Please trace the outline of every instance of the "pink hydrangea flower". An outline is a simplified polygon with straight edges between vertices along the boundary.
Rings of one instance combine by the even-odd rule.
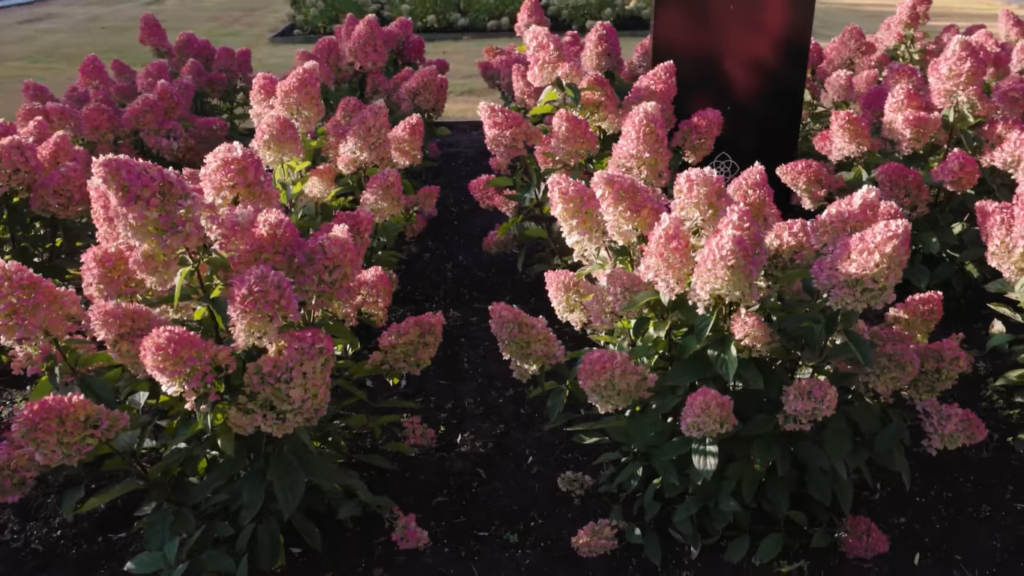
[[[423,141],[425,133],[425,127],[423,119],[419,114],[413,114],[400,122],[392,129],[388,135],[393,166],[400,168],[406,168],[418,165],[422,162],[423,148]]]
[[[824,86],[824,91],[821,96],[822,104],[828,107],[833,107],[844,102],[852,100],[855,96],[855,91],[853,82],[854,74],[851,70],[840,69],[835,71],[825,79]]]
[[[640,77],[650,71],[653,65],[653,58],[652,54],[653,44],[652,36],[648,35],[636,45],[631,60],[627,63],[627,67],[624,78],[630,81]]]
[[[581,90],[579,112],[590,124],[593,128],[602,130],[606,133],[614,133],[619,131],[621,119],[619,104],[619,99],[609,81],[601,75],[591,74],[584,77],[579,86]]]
[[[264,118],[275,109],[277,88],[279,81],[275,75],[267,72],[260,72],[253,78],[252,85],[249,96],[250,106],[250,115],[255,125],[261,124]]]
[[[249,435],[259,430],[278,438],[291,434],[297,428],[315,425],[326,413],[330,398],[331,372],[335,362],[333,341],[327,333],[316,327],[281,334],[281,339],[270,347],[269,352],[258,360],[247,365],[244,377],[244,394],[227,411],[227,423],[238,434]]]
[[[683,160],[691,165],[698,164],[712,152],[716,141],[722,132],[724,121],[722,114],[717,109],[707,108],[696,112],[688,119],[680,122],[669,146],[675,148],[681,148]]]
[[[172,55],[173,48],[163,27],[157,18],[152,13],[145,13],[140,17],[139,28],[139,35],[138,40],[140,44],[151,49],[158,58],[166,58]]]
[[[847,516],[840,529],[839,538],[839,548],[850,558],[870,559],[878,555],[888,552],[889,548],[889,539],[869,518],[862,516]]]
[[[801,378],[794,381],[791,385],[784,388],[782,397],[783,411],[778,416],[779,423],[784,430],[795,431],[806,431],[811,429],[814,423],[819,422],[835,413],[838,402],[838,393],[835,387],[826,379],[813,378]]]
[[[1010,174],[1019,183],[1024,182],[1024,130],[1013,130],[1005,134],[1001,142],[993,147],[982,159],[982,163],[989,166],[993,166]]]
[[[11,260],[0,264],[0,344],[7,346],[41,345],[52,339],[62,339],[79,330],[85,315],[77,295],[72,288],[59,288],[52,282],[17,261]]]
[[[829,204],[825,211],[818,215],[814,221],[815,243],[821,246],[832,246],[844,237],[860,232],[883,220],[904,218],[901,208],[891,202],[882,200],[881,193],[877,187],[865,186],[852,194],[843,197]]]
[[[581,261],[589,261],[603,248],[606,236],[604,224],[601,214],[601,206],[595,193],[582,181],[574,179],[564,173],[557,173],[548,178],[547,184],[551,214],[557,219],[567,245],[573,249],[575,258]]]
[[[589,402],[595,406],[600,413],[609,413],[627,408],[639,400],[651,396],[650,390],[658,378],[646,368],[634,363],[626,353],[610,350],[599,349],[588,352],[584,355],[578,367],[577,376],[580,386],[587,396]]]
[[[515,237],[510,233],[503,233],[501,229],[502,225],[499,224],[487,234],[482,242],[482,250],[489,254],[499,254],[512,251],[515,247]]]
[[[31,79],[27,79],[23,81],[21,91],[23,102],[41,104],[45,105],[48,102],[52,102],[57,100],[49,88],[42,84]]]
[[[607,519],[602,519],[596,522],[591,522],[582,528],[578,532],[571,540],[572,546],[581,557],[591,558],[607,554],[618,547],[617,527],[614,521]]]
[[[402,424],[405,444],[411,447],[433,447],[436,441],[436,432],[423,423],[419,416],[413,416],[403,420]]]
[[[881,308],[895,299],[894,288],[901,278],[910,256],[910,223],[906,220],[885,220],[851,236],[840,240],[832,252],[816,260],[811,269],[811,273],[815,286],[827,295],[828,301],[833,308],[844,310],[861,311],[867,308]]]
[[[395,524],[395,528],[392,534],[392,539],[396,544],[400,550],[405,550],[422,549],[428,546],[430,542],[428,532],[417,525],[416,514],[403,514],[396,506],[393,511],[398,516]]]
[[[635,108],[643,103],[652,102],[658,104],[664,127],[670,127],[675,125],[674,102],[677,92],[676,79],[676,68],[672,60],[660,64],[638,78],[625,98],[622,103],[622,114],[627,115]]]
[[[958,148],[951,151],[942,162],[931,171],[931,178],[936,181],[942,183],[947,189],[958,192],[964,192],[973,188],[980,181],[981,173],[977,160],[967,152]]]
[[[960,408],[958,404],[942,404],[932,398],[915,402],[926,437],[923,444],[930,454],[936,455],[939,450],[952,450],[965,446],[977,444],[984,440],[988,435],[986,427],[979,417],[972,410]]]
[[[776,169],[776,173],[784,184],[793,191],[793,202],[808,210],[814,210],[826,202],[829,194],[845,185],[843,179],[834,173],[833,168],[827,164],[812,159],[803,159],[781,165]]]
[[[634,243],[639,235],[649,235],[663,213],[667,211],[668,200],[658,189],[649,187],[629,176],[608,171],[599,171],[594,176],[591,183],[601,209],[601,213],[610,237],[621,245],[629,245]]]
[[[180,326],[159,326],[143,338],[140,345],[139,356],[146,371],[161,385],[163,393],[172,397],[182,396],[186,400],[188,409],[196,410],[195,402],[205,395],[211,401],[219,399],[214,387],[214,381],[220,374],[232,372],[236,366],[230,348],[206,340],[199,335]]]
[[[268,167],[275,168],[288,162],[300,160],[305,154],[298,128],[287,116],[276,111],[265,115],[257,127],[255,135],[250,146],[256,150],[263,163]]]
[[[704,386],[688,395],[680,419],[680,426],[682,433],[686,436],[697,439],[706,438],[712,438],[729,432],[737,426],[738,422],[733,413],[733,400],[729,396],[722,394],[712,387]]]
[[[883,199],[891,201],[901,207],[909,218],[916,218],[928,213],[932,199],[931,192],[924,180],[923,176],[919,171],[898,162],[888,162],[878,167],[874,175]]]
[[[989,264],[1001,273],[1011,283],[1016,283],[1024,274],[1024,194],[1017,193],[1012,203],[989,200],[981,200],[974,205],[980,234],[987,247],[986,258]]]
[[[914,400],[918,400],[936,397],[943,392],[953,387],[960,375],[969,372],[973,362],[971,357],[961,347],[963,335],[958,333],[939,341],[923,344],[915,347],[915,353],[921,362],[918,372],[908,385],[906,391],[907,396]]]
[[[602,21],[597,23],[590,29],[585,38],[581,59],[583,68],[587,73],[596,74],[603,74],[608,71],[621,75],[625,65],[622,58],[620,42],[615,27],[609,22]]]
[[[688,228],[683,220],[669,213],[664,213],[651,233],[647,243],[643,246],[642,259],[636,271],[639,276],[656,287],[663,295],[669,299],[686,292],[694,267],[692,239]]]
[[[890,308],[886,313],[885,317],[888,324],[905,333],[912,336],[919,342],[927,342],[930,335],[941,319],[943,315],[942,293],[938,291],[930,291],[909,296],[905,301]]]
[[[0,443],[0,503],[8,504],[16,502],[29,492],[34,487],[35,481],[42,469],[34,457],[31,449],[22,446],[14,442],[4,441]]]
[[[770,348],[776,341],[775,333],[760,314],[743,309],[736,311],[730,320],[729,329],[735,339],[737,347],[741,352],[755,356],[766,356]]]
[[[294,293],[291,280],[282,273],[264,264],[253,267],[232,279],[228,293],[228,311],[235,348],[240,350],[252,346],[269,346],[278,339],[278,332],[284,323],[298,320],[299,311],[298,303]]]
[[[651,288],[652,287],[637,274],[620,267],[616,267],[597,273],[601,288],[600,297],[586,303],[595,319],[595,324],[605,327],[608,319],[635,318],[640,314],[639,310],[626,311],[626,306],[634,296]],[[600,305],[600,314],[597,310]]]
[[[401,173],[392,168],[387,168],[371,176],[366,183],[365,190],[361,193],[359,207],[374,215],[375,221],[382,222],[400,215],[404,211],[405,205]]]
[[[276,86],[275,99],[275,109],[290,119],[302,134],[312,132],[325,114],[325,109],[321,94],[320,64],[315,61],[310,61],[294,69]]]
[[[383,69],[388,59],[388,52],[385,42],[385,36],[375,14],[371,14],[358,21],[347,42],[344,42],[348,58],[357,70],[365,72],[370,72]]]
[[[232,269],[232,273],[239,273],[260,263],[264,263],[287,273],[296,267],[297,253],[302,242],[298,230],[285,213],[279,209],[270,209],[259,211],[244,207],[225,210],[208,225],[216,249],[227,257]]]
[[[662,187],[668,184],[670,174],[669,165],[672,154],[668,147],[666,126],[662,120],[662,113],[657,102],[642,102],[633,107],[624,120],[621,137],[612,147],[612,155],[608,163],[608,171],[631,176],[650,186]]]
[[[356,296],[353,303],[357,310],[361,313],[375,326],[381,326],[386,322],[389,308],[392,302],[394,286],[393,275],[378,265],[370,268],[362,270],[355,279]]]
[[[514,31],[518,36],[523,37],[526,32],[531,26],[546,27],[550,26],[550,22],[546,16],[539,0],[524,0],[519,9],[514,27]]]
[[[544,275],[546,287],[551,305],[559,319],[570,324],[578,330],[584,329],[590,322],[589,314],[585,303],[596,296],[595,286],[570,270],[548,270]]]
[[[1024,21],[1009,8],[1000,9],[998,21],[1001,36],[1005,41],[1014,42],[1018,42],[1024,39]]]
[[[928,75],[931,98],[939,108],[946,108],[956,104],[969,111],[982,112],[987,106],[984,85],[988,67],[980,50],[967,36],[956,36],[950,40],[939,57],[931,61],[928,67]]]
[[[309,171],[308,178],[302,189],[303,195],[309,202],[316,203],[326,202],[337,186],[336,179],[338,173],[336,167],[330,164],[322,164]]]
[[[524,64],[515,64],[512,69],[512,86],[515,103],[519,106],[525,109],[532,109],[539,101],[540,96],[543,94],[544,87],[533,86],[528,77],[528,66]]]
[[[35,182],[41,176],[42,165],[38,158],[37,147],[30,141],[19,136],[8,136],[0,140],[0,195],[12,193],[19,195],[27,193]]]
[[[98,340],[104,343],[112,358],[138,376],[145,377],[146,371],[140,359],[140,348],[143,338],[156,328],[168,324],[167,320],[150,308],[137,303],[97,301],[89,308],[89,326],[92,333]]]
[[[554,169],[564,167],[571,167],[585,160],[599,151],[599,145],[597,135],[591,130],[587,121],[566,109],[560,109],[554,114],[550,131],[542,139],[535,149],[534,153],[539,166],[543,169]]]
[[[307,239],[302,250],[302,260],[304,264],[296,277],[296,290],[300,299],[316,309],[334,309],[339,316],[346,315],[337,310],[346,310],[351,298],[351,284],[361,268],[364,252],[360,249],[365,246],[357,237],[354,230],[346,224],[328,222]]]
[[[773,276],[795,267],[805,267],[810,265],[818,254],[815,247],[813,228],[815,222],[798,218],[777,223],[770,230],[765,239],[765,243],[768,254],[768,263],[766,268]]]
[[[537,26],[531,26],[521,34],[526,48],[526,53],[529,63],[527,74],[528,81],[535,86],[546,86],[554,82],[558,77],[560,68],[565,61],[561,39],[545,27]]]
[[[493,209],[497,210],[509,216],[513,215],[517,212],[519,205],[515,200],[505,197],[506,194],[511,194],[514,192],[508,189],[495,187],[488,184],[496,177],[493,175],[482,175],[469,183],[469,192],[481,207],[488,210]]]
[[[213,206],[221,208],[236,205],[250,206],[256,209],[273,208],[279,206],[279,194],[273,182],[272,176],[267,172],[255,151],[244,147],[237,142],[223,143],[208,155],[200,172],[200,182],[206,201]]]
[[[146,283],[134,273],[130,266],[130,252],[126,246],[118,244],[101,244],[92,245],[81,257],[82,290],[86,297],[94,303],[102,301],[129,300],[146,293]]]
[[[758,299],[758,288],[756,282],[767,260],[767,253],[764,242],[766,232],[754,219],[749,208],[742,205],[733,205],[728,208],[725,216],[718,224],[704,245],[697,253],[695,259],[696,263],[689,293],[691,300],[702,310],[706,309],[717,299],[742,304],[752,303]]]
[[[29,402],[12,418],[7,440],[10,446],[29,450],[38,464],[44,467],[54,467],[62,465],[74,466],[99,444],[111,440],[129,425],[129,415],[93,403],[79,392],[66,395],[50,395],[38,400]]]
[[[339,172],[347,175],[372,167],[381,167],[389,165],[391,161],[390,141],[388,137],[391,128],[389,123],[387,106],[381,99],[364,106],[355,101],[359,111],[353,115],[350,123],[345,122],[342,115],[343,109],[340,104],[336,116],[332,119],[333,127],[329,124],[330,144],[336,143],[335,153]],[[344,99],[350,102],[356,99]]]
[[[444,318],[440,312],[434,312],[411,317],[399,323],[390,325],[378,339],[379,350],[373,353],[368,362],[368,366],[380,368],[385,371],[404,374],[419,375],[422,370],[429,366],[441,343]]]
[[[912,336],[887,326],[873,327],[869,335],[874,347],[874,365],[861,376],[861,381],[884,401],[890,401],[895,393],[904,389],[916,376],[920,367],[920,360],[916,353],[917,344]]]
[[[727,193],[736,205],[743,205],[750,209],[751,214],[755,221],[767,231],[776,223],[781,220],[781,215],[774,201],[774,193],[769,184],[766,169],[756,161],[755,164],[741,173],[728,184]]]
[[[526,117],[509,109],[499,105],[487,102],[481,102],[478,108],[478,113],[482,121],[486,146],[493,156],[491,163],[492,168],[499,172],[505,172],[513,160],[528,153],[527,146],[534,146],[540,142],[541,134],[529,121]]]
[[[514,378],[526,382],[534,375],[543,374],[545,370],[564,361],[565,355],[564,347],[548,326],[544,318],[530,316],[515,307],[496,301],[489,308],[491,330],[497,340],[503,358],[510,361]]]
[[[872,150],[874,146],[870,131],[870,123],[867,118],[851,110],[834,110],[831,116],[829,133],[831,145],[827,151],[821,151],[833,162],[839,162],[843,160],[857,158]]]
[[[724,178],[711,167],[704,168],[690,168],[680,173],[676,178],[673,190],[674,199],[671,205],[671,212],[684,221],[691,229],[699,232],[703,235],[709,234],[725,214],[727,209],[734,201],[727,193]]]
[[[407,81],[403,82],[394,95],[403,114],[418,113],[431,120],[435,120],[443,115],[447,100],[448,79],[436,66],[428,65],[421,68],[411,75]]]
[[[36,182],[29,199],[30,208],[37,214],[71,220],[77,219],[88,211],[88,198],[87,181],[90,175],[91,161],[88,151],[75,145],[67,132],[59,131],[38,147],[37,153],[44,174]]]

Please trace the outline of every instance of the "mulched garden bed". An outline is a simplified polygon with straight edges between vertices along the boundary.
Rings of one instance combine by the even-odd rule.
[[[641,556],[641,547],[629,545],[607,557],[589,560],[576,556],[568,540],[585,523],[606,516],[609,502],[594,494],[578,505],[557,489],[556,477],[565,470],[584,470],[600,449],[586,449],[572,443],[568,432],[544,430],[543,399],[527,400],[525,386],[514,380],[489,331],[487,305],[504,300],[532,314],[544,314],[570,350],[586,342],[552,317],[541,277],[523,278],[516,270],[515,257],[493,257],[480,251],[480,240],[502,217],[477,207],[465,188],[470,179],[489,171],[479,123],[451,123],[452,135],[441,140],[442,164],[423,179],[443,187],[438,216],[417,241],[399,272],[401,285],[391,312],[395,320],[434,309],[445,312],[444,342],[430,369],[408,382],[408,394],[423,403],[423,421],[440,431],[438,448],[419,456],[400,458],[398,472],[366,472],[374,491],[388,495],[430,532],[432,544],[426,551],[397,552],[381,519],[368,516],[356,520],[352,529],[334,525],[325,530],[325,554],[289,556],[284,576],[369,576],[640,575],[659,572]],[[955,390],[951,400],[976,410],[990,428],[988,441],[934,458],[916,448],[909,458],[914,481],[908,494],[898,478],[884,478],[884,488],[875,495],[860,487],[854,511],[870,516],[893,539],[890,552],[871,563],[850,562],[834,550],[790,550],[782,561],[805,566],[813,574],[1024,574],[1024,458],[1005,439],[1016,425],[1001,416],[1001,397],[991,395],[987,383],[1009,366],[985,357]],[[59,488],[42,487],[14,506],[0,506],[0,573],[27,576],[103,576],[117,574],[138,543],[131,532],[131,503],[118,504],[68,523],[59,519]],[[992,317],[984,306],[988,294],[973,294],[960,299],[946,298],[947,317],[940,329],[965,331],[970,349],[984,350],[986,328]],[[761,572],[749,566],[734,567],[721,561],[721,546],[709,546],[693,561],[687,550],[664,538],[665,574],[743,574]],[[26,381],[6,379],[4,401],[12,401],[11,389],[24,389]]]

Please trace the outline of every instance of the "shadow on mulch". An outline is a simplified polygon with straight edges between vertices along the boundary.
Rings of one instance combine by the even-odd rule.
[[[397,552],[382,521],[374,516],[357,519],[352,530],[336,524],[325,529],[325,554],[291,556],[284,576],[371,576],[639,575],[659,572],[642,557],[641,547],[629,545],[607,557],[589,560],[576,557],[568,541],[582,525],[607,515],[609,503],[594,495],[579,504],[557,490],[556,477],[565,470],[587,470],[599,450],[575,445],[562,430],[544,431],[543,399],[526,400],[526,386],[513,379],[489,331],[487,306],[501,300],[547,318],[569,350],[585,346],[587,342],[552,316],[541,277],[525,278],[516,271],[515,258],[488,256],[478,248],[485,234],[501,220],[501,214],[479,210],[465,189],[469,180],[489,171],[479,123],[450,123],[453,134],[441,141],[443,166],[424,175],[425,182],[442,186],[438,217],[432,221],[399,271],[401,285],[392,310],[393,320],[438,309],[446,316],[444,341],[436,359],[421,377],[409,379],[407,394],[424,404],[423,421],[440,430],[438,448],[419,456],[403,458],[395,472],[367,472],[374,491],[386,494],[430,532],[432,544],[426,551]],[[952,400],[976,410],[989,425],[990,438],[980,445],[933,458],[918,449],[910,455],[913,484],[908,493],[897,478],[884,478],[884,488],[875,494],[860,486],[854,512],[871,516],[892,539],[892,551],[870,563],[851,563],[833,550],[793,550],[784,559],[791,565],[805,562],[806,574],[1024,574],[1024,486],[1014,484],[1024,477],[1024,458],[1005,441],[1009,428],[985,392],[988,382],[1005,368],[987,361],[955,388]],[[59,490],[39,491],[17,505],[0,508],[0,574],[79,576],[116,575],[136,544],[133,536],[120,536],[131,529],[130,509],[111,508],[64,525],[57,517]],[[663,537],[665,574],[753,574],[770,570],[724,564],[720,546],[707,547],[695,561],[687,551]],[[961,326],[972,349],[984,349],[984,330],[991,318],[978,300],[947,301],[946,326]]]

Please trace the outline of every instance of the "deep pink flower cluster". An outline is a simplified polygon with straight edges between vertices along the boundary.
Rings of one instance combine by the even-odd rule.
[[[509,189],[496,187],[489,184],[496,176],[492,175],[482,175],[469,183],[468,188],[472,196],[482,208],[489,210],[497,210],[509,216],[513,215],[517,212],[519,205],[516,201],[504,196],[513,192]]]
[[[603,74],[608,71],[621,76],[624,71],[625,64],[622,58],[621,49],[617,31],[611,23],[602,21],[595,24],[585,36],[583,50],[581,56],[581,63],[584,70],[591,74]]]
[[[726,213],[695,257],[696,264],[688,297],[702,310],[707,308],[717,299],[740,304],[751,304],[757,300],[759,292],[756,282],[767,260],[767,253],[764,241],[766,232],[753,218],[750,208],[740,203],[728,207]]]
[[[671,147],[682,149],[682,159],[691,165],[698,164],[712,152],[716,141],[723,129],[724,119],[720,111],[710,108],[696,111],[689,119],[680,121],[670,143]]]
[[[400,215],[404,211],[406,203],[402,185],[402,178],[400,173],[392,168],[386,168],[370,177],[366,182],[365,189],[360,196],[360,202],[359,207],[373,214],[376,222],[383,222]]]
[[[774,202],[774,193],[769,184],[766,168],[756,161],[752,166],[742,172],[730,182],[727,188],[727,194],[736,205],[742,205],[749,209],[752,217],[761,229],[768,230],[781,220],[781,214]]]
[[[665,212],[651,233],[647,243],[642,248],[642,258],[636,273],[644,280],[652,284],[668,299],[686,292],[694,267],[694,251],[690,232],[683,220],[672,214]]]
[[[543,169],[570,168],[597,153],[599,146],[597,136],[591,129],[587,121],[566,109],[561,109],[554,114],[549,132],[544,136],[536,147],[534,152],[538,165]]]
[[[47,355],[52,349],[51,340],[65,338],[81,330],[84,319],[84,312],[78,297],[72,288],[59,288],[52,282],[17,261],[0,262],[0,344],[11,349],[15,362],[14,371],[26,371],[30,375],[38,372],[38,365],[34,365],[32,360]]]
[[[657,377],[645,367],[635,364],[626,353],[610,350],[598,350],[589,351],[584,355],[578,367],[577,376],[580,385],[590,402],[602,413],[615,412],[629,407],[638,400],[649,397]]]
[[[546,16],[539,0],[524,0],[517,15],[514,30],[517,35],[522,37],[530,27],[535,26],[546,27],[550,25],[550,22]]]
[[[957,192],[964,192],[973,188],[981,178],[981,171],[977,160],[967,152],[958,148],[949,152],[945,159],[931,171],[931,179],[941,183],[950,190]]]
[[[831,247],[844,238],[863,231],[882,221],[903,218],[903,213],[899,206],[891,202],[882,200],[880,189],[870,186],[864,186],[859,190],[832,203],[814,219],[813,230],[816,244],[820,246]]]
[[[290,279],[282,273],[264,264],[260,264],[249,269],[232,279],[228,294],[228,312],[235,349],[244,349],[250,346],[268,347],[278,339],[279,330],[284,324],[298,319],[299,307]]]
[[[388,372],[402,374],[419,375],[422,370],[428,366],[436,354],[441,342],[444,318],[441,312],[432,312],[422,315],[408,318],[399,323],[390,325],[378,339],[379,350],[371,355],[368,364]]]
[[[578,532],[571,540],[572,546],[581,557],[590,558],[607,554],[618,547],[617,528],[615,521],[607,519],[602,519],[595,522],[591,522],[582,528]]]
[[[547,184],[551,214],[557,219],[567,245],[572,248],[576,259],[585,262],[591,261],[595,255],[603,249],[606,238],[606,233],[600,204],[595,193],[583,181],[574,179],[564,173],[556,173],[548,179]]]
[[[920,172],[901,163],[895,162],[888,162],[878,167],[874,175],[883,199],[890,201],[901,207],[910,219],[914,219],[927,213],[932,200],[931,192],[924,180],[923,176]]]
[[[906,220],[884,220],[867,229],[840,240],[831,252],[815,261],[810,271],[816,287],[824,293],[832,307],[843,310],[860,311],[869,308],[879,308],[895,300],[894,288],[901,279],[910,256],[910,223]]]
[[[838,403],[838,393],[835,387],[826,379],[814,378],[802,378],[794,381],[791,385],[784,388],[782,398],[783,410],[778,416],[779,423],[784,430],[795,431],[805,431],[810,430],[814,423],[819,422],[835,413]]]
[[[200,171],[200,182],[206,202],[217,208],[223,208],[238,205],[247,206],[257,209],[276,208],[279,204],[279,194],[274,185],[271,175],[266,171],[260,158],[253,150],[244,147],[236,141],[220,145],[208,154]]]
[[[1024,275],[1024,195],[1018,191],[1011,202],[1000,202],[992,200],[981,200],[975,204],[978,227],[982,239],[987,246],[986,257],[989,264],[1001,273],[1008,282],[1015,283]]]
[[[404,514],[396,507],[392,510],[397,516],[395,523],[395,528],[392,534],[392,541],[395,542],[399,549],[404,550],[422,549],[428,546],[430,542],[428,532],[417,525],[415,514]]]
[[[503,173],[508,170],[510,164],[514,159],[528,154],[527,147],[537,146],[541,139],[541,134],[530,122],[527,118],[507,108],[488,102],[481,102],[478,108],[478,112],[483,124],[485,143],[492,155],[491,166],[496,172]]]
[[[729,324],[730,331],[735,339],[738,350],[742,353],[757,356],[767,356],[771,347],[776,341],[776,334],[760,314],[745,309],[741,309],[733,314]]]
[[[725,216],[727,209],[732,203],[731,197],[727,194],[724,178],[711,167],[704,168],[690,168],[680,173],[676,178],[673,189],[672,213],[682,219],[685,224],[698,235],[705,236],[709,235],[721,218]]]
[[[802,159],[777,167],[776,173],[784,184],[793,191],[793,203],[798,204],[804,208],[810,210],[816,209],[827,201],[829,194],[846,185],[841,177],[835,174],[832,167],[825,163],[809,159]]]
[[[405,444],[411,447],[433,447],[436,441],[436,432],[423,423],[419,416],[413,416],[403,420],[402,423]]]
[[[960,408],[958,404],[940,404],[934,397],[916,402],[916,407],[920,417],[922,427],[926,435],[924,442],[925,449],[934,456],[940,450],[952,450],[965,446],[976,444],[984,440],[988,434],[986,427],[979,417],[972,410]]]
[[[89,310],[89,328],[93,336],[104,344],[112,358],[136,375],[142,377],[146,377],[146,370],[140,358],[142,340],[156,328],[168,324],[168,319],[149,307],[134,302],[94,301]]]
[[[43,469],[36,461],[31,450],[9,441],[1,441],[0,446],[0,503],[8,504],[16,502],[33,488],[36,479]]]
[[[327,333],[316,327],[282,333],[277,341],[270,346],[268,353],[246,367],[244,378],[245,392],[227,412],[227,422],[235,432],[248,436],[258,430],[279,438],[291,433],[297,428],[314,425],[325,415],[330,398],[331,372],[335,363],[333,341]]]
[[[588,307],[588,303],[599,297],[595,286],[569,270],[551,270],[544,273],[544,277],[549,299],[557,317],[561,320],[570,324],[578,330],[584,329],[590,322],[590,313]]]
[[[890,308],[886,313],[885,318],[887,323],[897,329],[911,336],[919,342],[926,343],[930,335],[943,316],[943,294],[938,291],[931,291],[910,296],[905,301]]]
[[[850,558],[870,559],[878,555],[888,552],[889,548],[889,539],[870,519],[864,516],[857,516],[853,515],[845,518],[839,532],[839,547]]]
[[[648,185],[659,188],[667,185],[670,176],[669,169],[671,153],[668,147],[667,130],[662,118],[663,114],[657,102],[647,101],[638,104],[626,115],[619,140],[612,147],[612,155],[608,163],[608,171],[628,175]]]
[[[29,402],[11,419],[10,428],[5,444],[16,451],[23,449],[28,450],[37,464],[45,468],[67,465],[72,466],[81,460],[99,444],[112,439],[130,424],[127,414],[95,404],[78,392],[66,395],[50,395],[38,400]]]
[[[971,357],[960,347],[964,335],[958,333],[938,341],[916,346],[914,351],[920,362],[919,370],[907,386],[906,395],[912,399],[917,400],[935,397],[954,386],[959,376],[970,371],[973,362]]]
[[[876,326],[864,335],[869,337],[874,346],[874,363],[872,368],[861,376],[861,381],[884,401],[890,401],[895,393],[905,390],[908,384],[914,379],[921,367],[921,361],[916,352],[918,345],[911,335],[889,326]]]
[[[211,402],[220,398],[214,382],[219,376],[235,371],[235,362],[230,348],[215,344],[180,326],[160,326],[148,333],[141,341],[139,348],[139,358],[147,373],[161,385],[163,393],[172,397],[183,397],[189,410],[203,409],[196,402],[205,399]]]
[[[657,189],[648,186],[628,175],[605,171],[598,171],[593,177],[591,184],[600,206],[602,215],[609,235],[613,240],[623,245],[630,245],[635,243],[639,235],[648,235],[667,210],[668,199]]]
[[[88,208],[88,194],[86,186],[91,164],[89,153],[84,149],[74,145],[70,135],[64,131],[53,132],[48,129],[37,138],[31,138],[23,130],[21,135],[0,136],[0,195],[7,194],[27,200],[33,212],[42,216],[54,216],[64,219],[75,219],[86,213]]]
[[[860,157],[874,148],[875,144],[872,139],[869,118],[850,110],[837,110],[832,112],[829,129],[824,130],[817,135],[813,141],[816,150],[833,162]]]
[[[627,115],[635,108],[644,103],[656,103],[665,127],[670,128],[675,125],[674,102],[677,93],[676,78],[676,67],[672,61],[665,61],[637,78],[630,91],[622,102],[622,114]]]
[[[545,318],[529,316],[518,308],[496,301],[489,308],[491,330],[496,339],[503,358],[510,361],[514,378],[524,382],[565,360],[565,348],[548,326]]]
[[[722,394],[713,388],[704,386],[688,395],[680,419],[680,426],[682,433],[686,436],[697,439],[706,438],[712,438],[729,432],[737,426],[738,422],[733,413],[733,400],[729,396]]]

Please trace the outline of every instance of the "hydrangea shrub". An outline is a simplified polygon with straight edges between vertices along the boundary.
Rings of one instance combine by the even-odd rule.
[[[949,285],[960,291],[973,278],[988,282],[994,275],[982,257],[985,250],[973,206],[981,200],[1009,201],[1020,182],[1018,163],[1022,108],[1016,103],[1022,85],[1024,47],[1019,48],[1021,21],[1009,8],[1001,11],[998,30],[949,24],[933,37],[921,28],[929,22],[930,0],[900,0],[895,14],[886,19],[875,33],[869,35],[853,23],[824,46],[812,41],[801,140],[801,160],[778,168],[779,178],[794,191],[793,202],[809,210],[819,211],[867,184],[876,186],[884,199],[894,202],[912,222],[913,257],[904,277],[920,291]]]

